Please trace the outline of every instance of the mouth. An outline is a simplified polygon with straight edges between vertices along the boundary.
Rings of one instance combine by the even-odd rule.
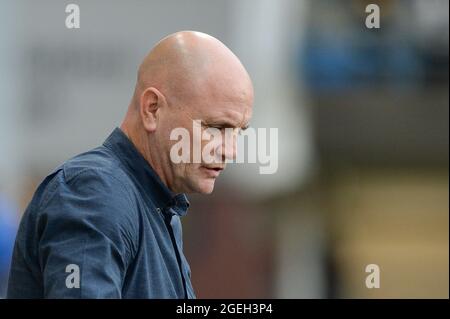
[[[220,172],[224,169],[224,167],[218,166],[215,167],[211,166],[201,166],[201,169],[206,172],[208,176],[212,177],[216,178],[215,177],[219,176]]]

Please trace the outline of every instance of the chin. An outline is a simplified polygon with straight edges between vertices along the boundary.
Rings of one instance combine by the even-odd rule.
[[[202,180],[197,183],[196,187],[196,191],[197,193],[206,194],[211,194],[213,191],[214,187],[215,179],[205,179],[207,180]]]

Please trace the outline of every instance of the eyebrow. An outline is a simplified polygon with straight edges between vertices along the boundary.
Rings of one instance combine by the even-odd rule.
[[[232,123],[227,121],[220,120],[214,121],[214,120],[212,121],[205,121],[206,124],[209,125],[219,126],[225,128],[233,128],[237,127],[236,125]],[[241,127],[242,130],[245,130],[249,128],[249,124],[244,125],[246,126]]]

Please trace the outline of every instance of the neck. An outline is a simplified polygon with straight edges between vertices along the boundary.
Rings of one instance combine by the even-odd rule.
[[[121,125],[120,128],[123,132],[133,144],[139,152],[149,164],[159,177],[164,184],[169,187],[161,166],[157,164],[162,162],[154,159],[150,150],[150,146],[148,142],[148,138],[146,133],[144,129],[140,129],[138,124],[134,124],[129,120],[127,116]]]

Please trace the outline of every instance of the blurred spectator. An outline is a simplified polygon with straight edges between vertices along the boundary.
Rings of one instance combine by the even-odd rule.
[[[13,204],[0,194],[0,298],[4,297],[6,292],[6,288],[9,269],[14,242],[18,224],[18,216],[17,209],[14,204]]]

